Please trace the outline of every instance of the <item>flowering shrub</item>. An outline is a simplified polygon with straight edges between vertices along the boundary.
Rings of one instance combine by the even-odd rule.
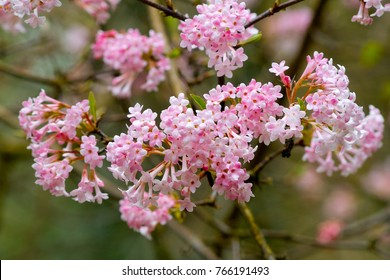
[[[262,236],[247,205],[255,196],[254,187],[263,168],[278,155],[288,158],[295,147],[303,147],[302,158],[312,169],[330,176],[337,172],[344,176],[354,174],[373,153],[382,146],[384,130],[384,118],[375,106],[370,105],[367,113],[358,105],[356,94],[350,90],[346,67],[334,64],[332,59],[317,51],[307,57],[302,74],[290,73],[286,61],[272,62],[269,71],[277,77],[276,81],[260,81],[262,77],[250,76],[247,82],[226,82],[224,78],[232,78],[235,70],[242,68],[249,55],[245,55],[243,46],[260,39],[259,31],[254,25],[261,20],[299,2],[295,0],[279,3],[258,16],[250,11],[244,2],[237,0],[209,0],[196,6],[197,13],[192,17],[179,13],[168,0],[164,5],[148,0],[138,0],[181,21],[155,24],[146,37],[135,27],[122,31],[99,26],[87,54],[80,55],[87,67],[75,67],[77,75],[85,69],[99,67],[90,58],[102,61],[112,80],[109,89],[115,97],[130,99],[133,87],[139,87],[141,91],[158,91],[159,83],[170,82],[169,103],[159,112],[146,108],[140,103],[119,103],[128,110],[125,131],[105,133],[100,124],[105,118],[104,113],[97,114],[95,95],[90,91],[89,97],[72,105],[62,101],[72,91],[83,97],[85,87],[89,91],[101,72],[94,73],[84,80],[62,73],[52,80],[34,78],[56,88],[60,93],[57,98],[50,97],[43,89],[38,96],[23,102],[19,115],[19,123],[27,137],[34,161],[36,183],[53,195],[70,197],[79,203],[94,202],[100,204],[109,197],[119,200],[120,217],[128,226],[149,239],[158,225],[164,225],[173,219],[182,220],[184,212],[194,212],[200,205],[215,204],[216,195],[222,196],[227,200],[234,201],[248,222],[264,257],[271,259],[275,257]],[[41,14],[61,5],[61,1],[0,1],[0,23],[6,30],[17,32],[26,30],[21,20],[34,27],[43,24],[45,18]],[[344,229],[349,229],[345,222],[355,210],[353,195],[341,192],[333,192],[327,203],[327,220],[319,226],[313,244],[326,246],[343,238]],[[95,18],[97,24],[105,24],[120,0],[77,0],[73,2]],[[195,48],[204,51],[207,63],[196,65],[213,70],[193,69],[200,76],[189,82],[175,65],[179,56],[187,56],[188,61],[198,58],[192,53]],[[368,26],[372,21],[371,16],[380,16],[390,9],[383,1],[361,0],[359,13],[351,19]],[[219,83],[206,88],[201,96],[199,90],[191,86],[215,74]],[[178,33],[165,41],[164,29],[167,25]],[[282,149],[261,159],[261,153],[269,151],[271,145]],[[75,187],[68,179],[76,173],[81,173],[81,178]],[[107,183],[100,172],[106,168],[114,181]],[[310,11],[301,32],[309,32]],[[197,198],[207,192],[211,197],[202,204]],[[218,224],[224,234],[231,234],[232,230]],[[333,207],[341,201],[349,207]],[[320,180],[312,174],[302,185],[309,180]],[[369,9],[376,10],[370,16]],[[98,98],[106,92],[99,92]],[[14,73],[7,68],[7,73]]]

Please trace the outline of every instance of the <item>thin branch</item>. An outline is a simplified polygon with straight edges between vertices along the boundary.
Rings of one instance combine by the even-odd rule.
[[[180,20],[183,21],[187,19],[187,17],[174,10],[170,9],[170,8],[159,4],[149,0],[137,0],[145,4],[155,8],[163,12],[167,15],[171,16]]]
[[[5,107],[1,105],[0,106],[0,121],[4,122],[6,124],[10,127],[16,129],[20,129],[19,123],[17,117],[9,110]]]
[[[179,76],[179,72],[176,64],[171,62],[171,66],[168,72],[169,83],[174,93],[177,97],[180,93],[185,93],[186,91],[183,83]],[[158,16],[158,11],[157,11],[151,7],[148,7],[148,11],[151,24],[154,30],[155,30],[160,33],[163,37],[165,42],[167,47],[169,40],[162,18]]]
[[[275,259],[274,253],[273,253],[271,249],[268,245],[260,229],[256,223],[253,214],[249,208],[246,204],[246,203],[239,202],[238,205],[240,210],[248,224],[249,224],[251,232],[256,242],[260,247],[265,258],[266,259],[271,260]]]
[[[2,72],[14,77],[36,83],[38,83],[47,85],[58,88],[62,85],[56,80],[38,76],[34,75],[23,70],[12,67],[9,66],[2,63],[0,63],[0,72]]]
[[[205,245],[201,239],[185,226],[173,220],[172,220],[166,224],[170,227],[180,238],[191,246],[198,254],[207,259],[214,260],[219,259],[219,257],[209,248]]]
[[[282,154],[285,149],[284,147],[280,149],[267,156],[260,162],[256,165],[250,170],[249,169],[248,174],[252,177],[259,173],[273,160],[277,157]]]
[[[254,18],[254,19],[245,25],[245,28],[247,28],[262,20],[263,19],[273,15],[274,14],[280,11],[285,9],[290,6],[294,5],[300,2],[305,1],[303,0],[293,0],[280,4],[275,3],[273,7]]]
[[[307,30],[300,47],[299,51],[294,60],[291,64],[289,71],[295,75],[302,63],[306,63],[306,57],[307,53],[312,41],[314,31],[320,27],[322,23],[323,17],[324,14],[326,10],[325,7],[328,1],[329,0],[319,0],[316,7],[314,9],[314,14],[311,22]]]
[[[343,236],[350,236],[362,233],[363,232],[367,231],[381,224],[386,223],[390,221],[390,207],[388,207],[372,215],[360,220],[354,222],[346,226],[343,230]]]

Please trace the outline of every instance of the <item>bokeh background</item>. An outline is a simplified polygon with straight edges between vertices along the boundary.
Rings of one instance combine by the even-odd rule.
[[[89,15],[69,1],[63,0],[63,7],[54,9],[48,16],[48,24],[42,28],[15,35],[0,30],[0,259],[197,259],[202,258],[180,235],[174,227],[158,227],[151,241],[131,230],[120,218],[117,201],[109,200],[102,205],[80,204],[66,198],[53,197],[35,184],[34,171],[31,167],[33,160],[27,147],[28,143],[18,126],[17,115],[23,100],[37,95],[42,87],[54,97],[71,102],[86,98],[90,89],[95,92],[98,108],[105,113],[101,126],[110,136],[125,130],[127,108],[137,102],[158,112],[168,104],[168,97],[175,94],[168,83],[161,84],[158,93],[143,93],[135,89],[131,99],[124,101],[114,99],[105,87],[104,65],[91,57],[90,47],[97,30],[139,28],[145,35],[150,28],[150,13],[147,7],[134,0],[122,0],[107,23],[99,27]],[[348,0],[331,1],[311,0],[305,1],[262,21],[255,26],[263,32],[263,39],[244,48],[249,58],[242,69],[234,71],[233,84],[249,82],[253,77],[261,82],[274,81],[274,77],[268,72],[271,62],[285,60],[298,75],[305,64],[305,56],[317,50],[334,59],[334,64],[345,65],[350,81],[350,90],[357,92],[357,102],[367,110],[370,103],[380,109],[386,121],[383,146],[357,173],[346,178],[336,175],[329,177],[316,173],[315,168],[301,161],[302,151],[300,147],[295,148],[290,158],[277,158],[264,169],[254,190],[255,197],[248,203],[260,227],[267,230],[269,244],[279,258],[296,259],[377,259],[390,258],[390,223],[383,222],[347,239],[347,241],[375,241],[379,250],[356,248],[324,248],[309,245],[311,240],[293,242],[291,236],[306,236],[314,239],[321,222],[337,219],[349,224],[389,207],[390,195],[389,119],[390,91],[390,14],[374,19],[374,23],[367,27],[351,22],[351,17],[358,11],[358,1]],[[217,208],[199,206],[193,213],[185,215],[182,225],[212,248],[222,259],[238,258],[260,258],[255,242],[246,234],[247,226],[234,203],[217,198]],[[65,82],[60,88],[18,77],[3,65],[41,77],[83,79],[96,72],[95,79],[71,84]],[[203,69],[204,58],[199,51],[190,57],[184,53],[182,58],[176,58],[175,62],[182,71],[190,75]],[[190,88],[191,92],[202,95],[217,84],[214,76]],[[183,13],[194,14],[193,0],[174,0],[175,7]],[[272,6],[273,1],[248,1],[248,6],[258,14]],[[242,236],[232,238],[218,230],[218,221],[243,232]],[[166,18],[166,26],[174,31],[178,21]],[[107,173],[106,177],[112,186],[124,188]],[[276,144],[264,149],[263,156],[282,146]],[[172,47],[177,47],[177,33],[171,33]],[[75,175],[68,180],[68,184],[77,184],[79,176]],[[206,198],[210,191],[205,187],[198,199]]]

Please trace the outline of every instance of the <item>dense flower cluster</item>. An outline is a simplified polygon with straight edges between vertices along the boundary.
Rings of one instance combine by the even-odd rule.
[[[111,89],[114,95],[118,97],[129,97],[131,94],[131,89],[133,82],[138,75],[144,71],[147,71],[146,82],[140,87],[147,91],[151,91],[156,90],[159,83],[164,80],[164,72],[170,69],[169,59],[164,54],[164,41],[161,34],[151,31],[149,33],[149,37],[140,34],[138,30],[134,29],[130,29],[126,32],[122,33],[114,30],[106,31],[99,31],[96,37],[96,41],[92,48],[96,59],[103,59],[104,63],[111,67],[111,68],[120,72],[120,75],[113,79]]]
[[[358,14],[352,17],[352,22],[358,22],[363,25],[368,25],[372,23],[373,21],[372,17],[377,16],[377,17],[381,17],[385,12],[389,12],[390,10],[390,3],[382,4],[387,0],[360,0],[360,4]],[[370,8],[375,9],[375,12],[371,15],[369,11]]]
[[[250,144],[254,137],[267,144],[276,140],[284,142],[287,138],[300,137],[303,128],[299,120],[306,114],[297,107],[284,108],[277,103],[277,99],[282,97],[280,86],[275,86],[270,83],[263,85],[253,80],[248,85],[242,84],[235,88],[232,84],[217,87],[205,95],[206,104],[204,109],[195,111],[188,107],[189,101],[184,98],[184,94],[170,98],[170,106],[161,112],[161,122],[158,127],[155,120],[158,115],[149,109],[142,111],[142,106],[138,104],[130,108],[128,132],[114,137],[114,141],[107,145],[107,160],[111,162],[109,169],[115,178],[132,184],[124,194],[127,200],[140,207],[147,208],[154,205],[159,193],[166,195],[176,193],[181,210],[192,211],[195,205],[191,200],[191,196],[201,185],[200,179],[208,172],[216,176],[212,189],[229,199],[247,202],[253,195],[251,190],[252,184],[246,182],[249,176],[242,164],[253,159],[257,146],[253,148]],[[164,159],[151,170],[145,171],[142,165],[145,158],[154,155],[160,155]],[[219,105],[223,102],[230,102],[223,108]]]
[[[13,31],[22,31],[22,26],[21,28],[20,23],[17,19],[13,19],[8,15],[12,15],[17,18],[22,19],[33,28],[43,25],[45,21],[45,16],[41,16],[41,12],[49,12],[55,7],[61,6],[61,2],[58,0],[15,0],[11,1],[7,0],[0,0],[0,18],[6,18],[6,23],[5,28],[10,29]],[[5,19],[1,19],[2,22]]]
[[[131,202],[126,198],[120,200],[120,211],[122,220],[126,222],[130,228],[132,228],[148,238],[151,238],[151,234],[155,227],[159,224],[163,225],[172,218],[170,211],[175,205],[175,200],[171,196],[165,195],[160,193],[157,198],[155,202],[155,209],[151,209],[154,207],[147,208],[141,207]]]
[[[289,96],[290,102],[294,102],[298,90],[305,85],[309,88],[303,98],[307,112],[310,116],[305,120],[308,132],[310,132],[310,146],[306,147],[303,159],[310,162],[315,162],[319,164],[317,171],[325,172],[329,175],[336,171],[340,171],[345,176],[355,172],[369,156],[381,146],[384,127],[384,120],[378,109],[371,105],[369,114],[365,116],[362,108],[355,103],[356,97],[355,93],[351,92],[348,87],[349,81],[343,66],[334,67],[332,59],[324,58],[322,53],[315,52],[313,57],[307,56],[308,64],[299,80],[293,84],[290,77],[283,73],[289,68],[283,64],[274,64],[270,71],[280,76]]]
[[[244,53],[243,47],[236,48],[239,42],[249,39],[252,35],[257,34],[258,30],[253,27],[245,28],[246,24],[256,16],[246,9],[246,4],[237,0],[209,0],[207,4],[201,4],[196,7],[199,14],[194,16],[192,19],[187,19],[179,25],[181,40],[180,46],[189,50],[198,48],[205,51],[209,58],[208,66],[215,68],[218,76],[232,77],[232,71],[243,66],[243,62],[248,58]]]
[[[91,118],[88,114],[89,108],[88,100],[84,100],[72,106],[54,99],[50,97],[42,90],[38,97],[29,99],[23,102],[23,107],[19,114],[19,122],[28,137],[31,141],[30,148],[35,162],[33,165],[37,179],[36,183],[42,186],[44,190],[49,190],[52,195],[59,196],[71,196],[77,201],[81,203],[85,201],[101,203],[103,199],[108,199],[107,194],[101,192],[100,188],[104,185],[95,172],[95,168],[102,166],[104,156],[98,155],[98,149],[96,145],[96,139],[94,135],[78,137],[81,126],[88,130],[93,130]],[[65,187],[65,182],[73,168],[72,164],[81,159],[85,164],[82,174],[82,178],[77,189],[73,190],[69,193]]]
[[[75,0],[75,3],[82,8],[89,14],[95,18],[98,23],[103,24],[108,20],[110,16],[109,12],[110,10],[114,10],[120,1],[121,0]]]

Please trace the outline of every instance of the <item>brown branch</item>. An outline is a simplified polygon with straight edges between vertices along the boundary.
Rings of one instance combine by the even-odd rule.
[[[180,20],[183,21],[187,19],[187,17],[174,10],[170,9],[170,8],[159,4],[149,0],[137,0],[145,4],[155,8],[163,12],[167,15],[171,16]]]
[[[271,260],[275,259],[275,258],[274,254],[271,249],[268,245],[260,229],[256,223],[252,212],[249,207],[245,203],[239,202],[238,205],[240,210],[246,221],[250,227],[251,232],[256,242],[260,247],[262,251],[262,253],[265,259]]]
[[[185,226],[173,220],[171,220],[171,221],[167,223],[168,227],[172,229],[180,238],[191,246],[198,254],[207,259],[214,260],[219,259],[219,257],[209,248],[205,245],[201,239]]]
[[[245,28],[247,28],[262,20],[263,19],[273,15],[274,14],[280,11],[285,9],[290,6],[294,5],[300,2],[305,1],[303,0],[290,0],[290,1],[280,4],[275,3],[274,6],[261,14],[257,16],[251,21],[245,25]]]
[[[357,221],[353,222],[348,225],[345,226],[343,230],[343,236],[350,236],[362,233],[371,229],[381,224],[386,223],[390,221],[390,207],[386,207],[386,208],[372,215]]]
[[[61,86],[60,82],[54,79],[51,79],[34,75],[25,71],[21,69],[19,69],[0,63],[0,72],[2,72],[11,76],[21,79],[37,83],[48,85],[53,87],[60,88]]]

